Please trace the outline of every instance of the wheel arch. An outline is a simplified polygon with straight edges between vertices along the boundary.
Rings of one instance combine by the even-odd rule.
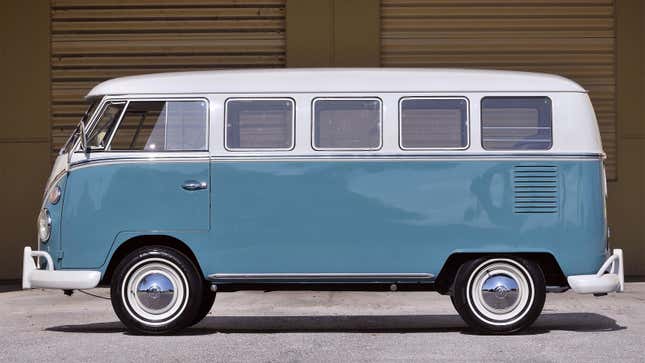
[[[190,247],[186,243],[174,236],[159,234],[142,234],[130,238],[122,242],[111,255],[107,266],[100,282],[101,285],[109,285],[115,269],[121,260],[130,253],[138,248],[148,246],[164,246],[176,249],[186,255],[192,261],[203,276],[203,271],[196,256]]]
[[[536,263],[540,268],[544,274],[546,286],[551,286],[564,287],[568,286],[566,277],[561,268],[554,255],[548,252],[520,252],[498,253],[466,252],[458,252],[450,255],[446,260],[435,281],[435,287],[436,291],[442,294],[446,294],[450,291],[453,282],[458,270],[465,262],[482,257],[519,257]]]

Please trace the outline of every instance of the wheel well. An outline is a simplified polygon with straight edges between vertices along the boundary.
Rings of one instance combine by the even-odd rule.
[[[435,290],[443,294],[448,293],[451,287],[458,269],[466,262],[481,257],[488,256],[492,257],[497,256],[516,257],[520,257],[533,262],[537,263],[543,272],[546,286],[568,286],[565,276],[555,258],[552,254],[548,253],[456,253],[449,256],[437,277],[435,281]]]
[[[140,235],[127,240],[120,245],[111,257],[110,261],[101,281],[101,285],[110,285],[112,275],[115,269],[121,260],[131,252],[141,247],[147,246],[158,245],[170,247],[184,253],[188,258],[192,260],[196,267],[201,271],[201,268],[192,250],[183,242],[177,238],[165,235]]]

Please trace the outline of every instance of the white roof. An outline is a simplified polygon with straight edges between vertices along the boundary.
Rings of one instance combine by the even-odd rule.
[[[192,93],[279,93],[392,92],[511,92],[515,91],[534,92],[586,92],[583,88],[575,82],[561,76],[537,73],[491,70],[391,68],[293,68],[283,69],[225,70],[164,73],[117,78],[103,82],[96,86],[88,93],[87,97],[107,95],[139,94]]]

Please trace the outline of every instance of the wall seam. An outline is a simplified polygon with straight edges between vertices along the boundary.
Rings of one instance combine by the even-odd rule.
[[[335,20],[336,16],[335,11],[335,0],[329,0],[330,13],[329,20],[329,65],[333,67],[336,66],[336,61],[335,54],[336,56],[335,47],[336,42],[335,37],[336,34],[335,29]]]

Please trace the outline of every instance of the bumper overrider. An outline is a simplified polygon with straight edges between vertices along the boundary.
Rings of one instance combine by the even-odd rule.
[[[569,285],[576,293],[587,294],[605,294],[611,292],[620,292],[624,291],[624,274],[623,253],[622,249],[614,249],[612,254],[604,263],[596,274],[590,275],[574,275],[567,278]]]
[[[41,251],[34,251],[29,247],[24,247],[23,264],[22,285],[23,289],[37,288],[70,290],[77,289],[87,289],[96,287],[100,281],[101,275],[100,271],[78,270],[54,270],[54,266],[52,258],[47,252]],[[46,259],[46,269],[39,269],[34,260],[34,256]]]

